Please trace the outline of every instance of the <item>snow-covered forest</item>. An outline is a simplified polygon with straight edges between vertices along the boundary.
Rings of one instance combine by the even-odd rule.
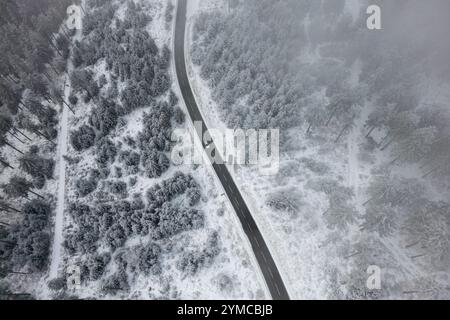
[[[226,126],[230,128],[280,128],[281,168],[277,176],[263,177],[252,167],[235,168],[234,175],[273,253],[292,298],[379,299],[449,298],[450,236],[450,165],[450,118],[449,73],[450,41],[448,37],[450,22],[448,1],[366,1],[334,0],[310,1],[235,0],[218,2],[216,9],[199,4],[190,28],[191,79],[195,85],[209,126]],[[366,8],[373,2],[382,8],[382,30],[368,30],[366,26]],[[370,290],[366,285],[368,267],[374,265],[381,269],[381,290]]]
[[[32,20],[26,21],[33,2],[22,0],[16,7],[11,0],[11,9],[2,14],[2,44],[8,54],[1,58],[2,203],[0,243],[2,300],[27,297],[42,299],[159,299],[204,298],[265,299],[267,295],[243,232],[237,228],[233,214],[208,166],[174,166],[168,161],[173,143],[169,139],[174,128],[187,129],[185,115],[174,80],[171,54],[174,6],[171,1],[123,0],[90,0],[79,2],[82,15],[82,30],[68,30],[64,25],[68,3],[64,4],[60,1],[43,1]],[[73,268],[80,272],[80,287],[68,286]],[[61,8],[55,21],[55,8]]]
[[[278,287],[270,268],[263,268],[249,233],[257,229],[291,299],[450,299],[450,38],[450,3],[446,0],[207,0],[187,1],[185,60],[189,83],[201,115],[210,129],[280,129],[280,162],[278,174],[264,177],[255,165],[227,165],[241,199],[232,196],[210,163],[177,165],[171,161],[172,152],[193,147],[183,140],[171,141],[174,131],[195,133],[177,78],[174,51],[175,24],[177,0],[0,0],[0,213],[0,299],[270,299]],[[368,30],[366,7],[376,4],[381,8],[381,30]],[[244,225],[238,202],[249,208],[253,224]],[[74,17],[68,8],[76,8],[81,28],[73,28]],[[269,273],[276,286],[267,282]]]

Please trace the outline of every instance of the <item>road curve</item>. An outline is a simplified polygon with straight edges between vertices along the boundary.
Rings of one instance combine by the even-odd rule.
[[[227,194],[247,236],[251,244],[253,251],[266,282],[272,297],[275,300],[289,300],[289,296],[286,289],[279,272],[267,246],[240,192],[233,180],[226,166],[222,164],[211,163],[224,189]],[[176,72],[180,88],[190,117],[193,123],[201,120],[203,132],[207,132],[207,128],[195,100],[188,78],[185,60],[185,41],[187,0],[178,0],[175,29],[174,46],[175,64]],[[200,138],[204,149],[206,145],[201,136]]]

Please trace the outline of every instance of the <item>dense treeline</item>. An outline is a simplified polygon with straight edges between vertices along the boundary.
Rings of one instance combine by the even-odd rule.
[[[146,235],[151,234],[153,239],[165,239],[180,232],[203,226],[203,213],[193,208],[198,204],[200,192],[199,187],[192,177],[177,172],[173,178],[166,180],[160,185],[155,185],[147,191],[147,205],[138,194],[131,202],[127,200],[121,200],[110,203],[101,203],[92,207],[86,204],[79,205],[74,203],[70,205],[69,213],[77,224],[79,230],[66,238],[66,246],[71,254],[78,252],[86,253],[96,251],[96,242],[103,237],[113,250],[121,247],[131,235]],[[170,204],[175,198],[183,195],[186,199],[184,207]],[[93,174],[90,179],[96,179]]]
[[[145,28],[151,18],[143,10],[141,6],[132,1],[128,1],[125,21],[115,18],[116,6],[109,2],[104,5],[92,8],[85,18],[83,32],[85,36],[82,42],[75,42],[74,53],[74,66],[84,68],[95,65],[99,59],[104,59],[107,69],[111,74],[114,82],[120,81],[126,83],[125,89],[120,93],[120,100],[123,106],[118,113],[123,116],[138,108],[149,105],[156,98],[162,95],[169,89],[170,81],[167,73],[170,57],[170,50],[166,47],[159,49]],[[75,89],[81,88],[92,97],[98,95],[98,85],[92,82],[92,72],[83,68],[72,75],[72,83]]]
[[[192,58],[195,64],[201,64],[201,75],[210,80],[214,95],[223,107],[221,111],[229,126],[265,128],[270,126],[286,128],[297,125],[299,120],[299,104],[305,95],[304,86],[308,85],[304,78],[287,65],[287,59],[280,59],[290,54],[296,48],[291,48],[293,38],[301,37],[304,29],[301,23],[301,17],[296,17],[286,23],[292,25],[290,35],[283,32],[276,33],[279,29],[272,25],[277,19],[264,19],[265,15],[270,16],[269,10],[274,9],[272,13],[281,15],[286,9],[298,13],[306,12],[300,9],[292,10],[300,5],[293,1],[288,4],[284,2],[278,2],[273,9],[268,1],[261,4],[251,1],[234,14],[228,16],[217,13],[205,13],[197,19],[193,32],[196,45],[192,46]],[[241,104],[247,102],[251,112],[243,112]],[[261,12],[265,7],[267,12]]]
[[[57,133],[54,129],[55,123],[53,111],[50,107],[42,105],[42,101],[49,102],[55,102],[61,98],[60,92],[55,91],[53,80],[55,75],[64,71],[66,58],[68,54],[69,38],[68,29],[58,33],[62,21],[66,15],[66,11],[69,1],[40,0],[36,1],[20,0],[22,1],[7,1],[2,6],[2,12],[0,16],[0,48],[3,53],[0,59],[0,92],[2,109],[16,118],[16,129],[25,129],[36,135],[53,139]],[[2,134],[2,140],[9,140]],[[27,91],[26,96],[22,94]]]
[[[50,236],[48,232],[48,224],[51,211],[49,204],[42,200],[35,199],[26,203],[20,211],[23,216],[23,220],[18,224],[12,225],[5,229],[2,228],[0,232],[1,236],[0,238],[1,244],[0,250],[1,262],[2,267],[6,267],[9,272],[19,272],[25,267],[28,272],[44,271],[47,265],[50,245]]]
[[[77,231],[67,234],[65,241],[65,247],[71,255],[79,253],[86,255],[88,266],[91,255],[96,256],[100,240],[108,246],[111,250],[119,267],[122,278],[126,279],[125,266],[118,262],[123,254],[128,255],[137,253],[139,270],[145,273],[159,274],[161,271],[159,265],[161,251],[158,243],[164,244],[166,240],[180,233],[203,227],[204,223],[204,213],[195,208],[200,198],[192,195],[200,194],[199,188],[192,177],[181,173],[176,173],[173,178],[163,181],[162,185],[157,185],[148,190],[146,204],[140,195],[135,195],[132,201],[124,200],[115,200],[111,202],[92,205],[72,203],[68,212],[77,225]],[[137,251],[124,246],[128,238],[136,236],[146,236],[150,235],[152,241],[148,246]],[[89,271],[90,275],[86,280],[97,280],[101,277],[110,259],[102,259],[101,267],[95,267],[94,271]],[[185,197],[184,206],[173,200],[180,197]],[[112,279],[106,279],[105,287],[108,287]],[[123,283],[120,288],[115,290],[126,290]],[[208,252],[211,256],[210,261],[216,255]],[[205,249],[217,252],[219,248],[213,249]],[[92,272],[96,272],[96,276],[92,276]]]

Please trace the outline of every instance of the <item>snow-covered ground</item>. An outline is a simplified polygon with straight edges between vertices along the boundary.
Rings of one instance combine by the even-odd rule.
[[[139,274],[130,274],[133,284],[128,293],[111,296],[100,293],[100,281],[94,281],[71,293],[81,297],[111,298],[156,299],[162,297],[176,299],[260,299],[269,298],[265,285],[246,238],[233,211],[223,193],[210,165],[206,162],[200,166],[172,166],[160,178],[152,179],[137,175],[137,183],[128,189],[128,194],[143,193],[150,187],[172,176],[177,171],[192,175],[201,188],[202,198],[199,208],[205,213],[205,228],[176,236],[171,241],[171,253],[165,256],[162,262],[163,276],[146,276]],[[175,267],[177,255],[187,249],[194,249],[203,247],[207,235],[212,231],[218,231],[221,249],[212,266],[202,269],[198,274],[186,277]],[[61,246],[65,234],[77,227],[69,216],[64,213],[64,191],[60,190],[59,194],[55,228],[56,232],[49,279],[63,274],[57,272],[78,261],[82,256],[69,256]],[[67,157],[80,157],[80,161],[75,164],[66,163],[66,189],[65,196],[67,202],[91,203],[96,200],[90,196],[83,199],[77,197],[74,186],[76,179],[85,176],[93,166],[95,155],[93,149],[78,153],[68,144]],[[147,29],[160,48],[165,44],[172,48],[172,27],[167,28],[164,15],[167,1],[158,0],[146,1],[152,20]],[[116,143],[120,143],[125,136],[135,137],[142,128],[144,109],[135,111],[123,118],[111,140]],[[72,131],[86,122],[93,104],[80,101],[75,110],[75,115],[67,114],[68,110],[63,111],[62,130],[67,130],[64,137],[64,131],[60,139],[67,140],[67,131]],[[140,236],[126,240],[125,248],[132,250],[136,244],[145,244],[148,240]],[[93,68],[96,79],[103,74],[110,78],[103,62],[99,62]],[[171,74],[173,90],[182,101],[172,64]],[[116,11],[119,17],[125,13],[124,4]],[[47,298],[48,290],[43,290],[37,296]],[[107,275],[114,273],[114,269],[111,265],[106,271]],[[191,124],[186,122],[183,129],[192,130]],[[58,165],[61,181],[64,170]],[[67,152],[60,150],[58,158]],[[70,87],[66,87],[68,96],[70,93]],[[121,166],[118,162],[110,167]],[[104,247],[98,249],[103,252]]]
[[[326,141],[313,132],[310,136],[305,134],[306,128],[295,128],[287,132],[289,151],[281,154],[279,175],[271,176],[261,176],[257,168],[231,166],[230,170],[256,221],[276,262],[291,297],[295,299],[316,299],[333,298],[334,287],[339,286],[338,274],[349,274],[354,266],[353,260],[361,254],[360,246],[365,244],[367,234],[362,231],[359,218],[344,232],[334,233],[325,225],[323,217],[329,208],[328,199],[324,193],[313,190],[309,182],[324,178],[336,181],[353,191],[352,205],[359,214],[364,212],[364,203],[368,200],[366,190],[374,177],[372,170],[388,162],[387,153],[379,152],[369,158],[364,149],[366,130],[364,125],[373,107],[368,100],[358,114],[354,124],[338,143]],[[415,251],[405,252],[405,242],[395,236],[380,241],[387,255],[393,259],[383,266],[386,277],[390,277],[395,274],[401,279],[417,279],[427,275],[411,258]],[[227,128],[220,114],[220,108],[211,97],[211,92],[207,82],[200,77],[199,67],[193,65],[192,60],[187,56],[188,73],[195,96],[204,118],[209,128]],[[291,215],[285,212],[274,211],[265,203],[269,196],[276,191],[294,193],[301,204],[297,215]],[[188,7],[188,43],[186,43],[186,52],[190,53],[192,38],[192,28],[197,15],[202,11],[215,10],[227,11],[224,1],[207,2],[191,0]],[[345,7],[355,20],[360,13],[360,3],[350,0]],[[355,62],[350,71],[349,86],[355,85],[358,80],[360,65]],[[317,51],[300,58],[307,63],[320,58]],[[365,275],[365,269],[360,272]]]

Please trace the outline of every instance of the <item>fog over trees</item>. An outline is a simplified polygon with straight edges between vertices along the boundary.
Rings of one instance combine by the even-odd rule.
[[[435,281],[446,287],[435,278],[450,265],[450,221],[448,198],[450,175],[448,161],[450,154],[450,102],[444,93],[450,84],[448,58],[450,54],[450,42],[446,33],[450,26],[450,4],[446,1],[375,1],[382,9],[382,30],[370,31],[366,28],[366,1],[356,5],[351,1],[248,0],[223,3],[227,10],[213,10],[199,14],[192,29],[191,57],[199,72],[210,88],[222,120],[230,128],[281,128],[281,149],[288,160],[277,178],[287,182],[291,176],[325,176],[307,181],[306,190],[326,199],[326,208],[319,213],[331,237],[334,229],[341,233],[356,227],[360,234],[347,243],[342,239],[333,246],[345,248],[357,244],[375,250],[387,241],[403,243],[403,249],[409,262],[421,269],[430,286]],[[362,179],[360,174],[346,185],[342,176],[333,179],[333,163],[322,165],[312,156],[306,159],[302,154],[310,144],[322,149],[322,156],[334,148],[357,149],[357,165],[338,154],[337,162],[344,160],[349,169],[369,168],[365,185],[354,184]],[[314,202],[294,189],[287,188],[268,192],[266,204],[281,222],[288,215],[286,230],[298,222],[294,217]],[[344,284],[330,296],[341,298],[360,298],[401,297],[403,293],[394,288],[395,283],[404,285],[399,274],[400,267],[391,268],[394,279],[390,283],[392,287],[378,294],[369,293],[364,283],[346,282],[342,273],[338,276]],[[342,261],[351,261],[355,272],[361,280],[370,259],[358,251],[353,255],[342,255]],[[387,253],[383,252],[372,264],[381,265]],[[422,278],[416,277],[411,285],[421,287]],[[446,290],[440,290],[437,296],[446,297]],[[367,241],[366,234],[380,240]],[[416,295],[425,294],[422,287]]]

